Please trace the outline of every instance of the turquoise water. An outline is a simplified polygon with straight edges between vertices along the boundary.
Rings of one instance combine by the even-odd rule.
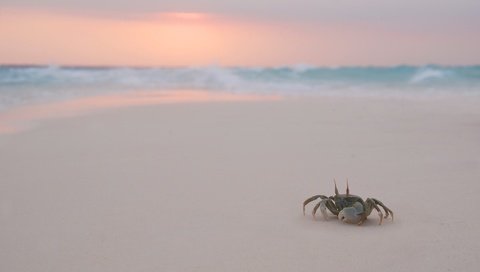
[[[0,66],[0,109],[7,109],[18,105],[110,93],[141,90],[183,90],[188,89],[263,94],[275,94],[297,96],[308,95],[321,96],[408,96],[463,95],[480,95],[480,66],[406,66],[384,67],[343,67],[333,68],[298,65],[294,66],[270,68],[220,67],[215,66],[203,67],[165,67],[143,68],[121,67],[70,67],[48,66]]]

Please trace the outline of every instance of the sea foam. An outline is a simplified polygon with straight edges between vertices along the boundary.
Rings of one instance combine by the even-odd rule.
[[[262,94],[277,94],[286,96],[319,95],[364,96],[387,95],[431,95],[440,94],[463,95],[480,95],[480,66],[445,67],[437,66],[353,67],[319,67],[308,65],[295,65],[280,67],[221,67],[217,66],[197,67],[149,67],[145,68],[123,67],[73,67],[51,66],[0,66],[0,110],[24,104],[128,91],[163,90],[199,90]]]

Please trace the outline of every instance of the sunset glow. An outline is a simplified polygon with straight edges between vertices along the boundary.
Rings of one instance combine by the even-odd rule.
[[[209,61],[208,56],[215,52],[221,52],[222,43],[219,39],[221,33],[213,26],[214,22],[204,20],[205,16],[197,14],[166,14],[152,18],[148,17],[140,20],[120,20],[82,17],[44,12],[18,12],[14,11],[0,18],[0,35],[5,38],[0,43],[0,54],[4,62],[11,63],[19,63],[23,62],[55,64],[118,65],[151,65],[163,63],[174,65],[180,65],[190,61],[197,64]]]
[[[169,13],[160,13],[159,16],[161,18],[169,18],[175,20],[194,21],[198,21],[196,22],[203,20],[208,19],[208,15],[203,13],[181,12],[173,12]]]
[[[470,55],[480,43],[480,38],[461,31],[426,32],[421,29],[407,30],[390,26],[374,25],[367,22],[348,23],[332,23],[284,22],[272,20],[249,19],[238,17],[227,17],[220,14],[196,12],[173,12],[147,13],[124,18],[109,16],[83,15],[75,13],[34,9],[3,9],[0,14],[0,62],[5,64],[105,65],[162,66],[208,65],[273,66],[303,63],[318,65],[395,65],[401,63],[419,64],[434,63],[475,63],[479,57]]]

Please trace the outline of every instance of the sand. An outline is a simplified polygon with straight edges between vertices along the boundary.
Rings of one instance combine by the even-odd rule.
[[[46,121],[28,131],[0,135],[0,271],[90,271],[469,271],[477,271],[480,264],[479,198],[480,188],[480,111],[478,98],[418,99],[316,98],[272,101],[165,104],[111,109],[86,115]],[[307,215],[303,217],[301,202],[313,194],[333,194],[333,177],[344,191],[347,176],[352,194],[380,199],[395,212],[395,221],[387,220],[380,227],[375,212],[363,226],[341,224],[333,215],[328,221],[310,216],[312,205],[307,207]]]

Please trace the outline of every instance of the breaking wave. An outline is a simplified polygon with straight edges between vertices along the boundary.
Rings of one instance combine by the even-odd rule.
[[[418,69],[418,70],[412,77],[410,81],[410,83],[414,83],[412,84],[424,82],[430,80],[435,80],[442,79],[450,75],[450,71],[446,70],[436,69],[426,67],[428,68],[424,68]]]
[[[50,66],[0,66],[0,110],[19,104],[54,100],[116,92],[142,90],[179,90],[190,89],[247,93],[293,95],[355,95],[359,96],[386,95],[402,95],[463,94],[476,95],[480,94],[480,66],[445,67],[439,66],[425,66],[421,67],[409,66],[383,67],[343,67],[333,68],[304,65],[279,67],[255,67],[251,68],[237,67],[159,67],[147,68],[117,67],[72,67]]]

